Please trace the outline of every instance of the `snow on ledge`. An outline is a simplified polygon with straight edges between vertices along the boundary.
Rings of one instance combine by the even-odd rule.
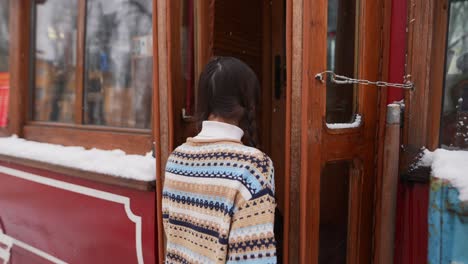
[[[462,201],[468,201],[468,151],[457,151],[441,149],[438,149],[433,152],[425,150],[422,158],[419,163],[419,165],[429,167],[430,165],[432,172],[432,176],[442,179],[448,180],[453,186],[459,190],[459,199]]]
[[[19,138],[15,136],[0,138],[0,154],[58,165],[65,167],[94,172],[113,176],[142,181],[155,181],[155,160],[149,153],[145,156],[141,155],[127,155],[123,150],[102,150],[93,148],[88,150],[82,147],[68,147],[59,145],[29,141]]]
[[[356,128],[360,126],[362,118],[361,115],[357,114],[355,118],[354,122],[350,123],[326,123],[326,126],[330,129],[341,129],[352,128]]]

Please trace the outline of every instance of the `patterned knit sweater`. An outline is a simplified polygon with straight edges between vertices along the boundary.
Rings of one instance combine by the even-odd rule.
[[[276,250],[273,230],[275,206],[274,191],[274,175],[272,161],[268,156],[257,149],[245,146],[240,142],[243,132],[238,127],[219,122],[205,121],[201,132],[197,137],[188,139],[186,143],[176,149],[170,156],[167,163],[163,193],[163,221],[167,241],[166,256],[166,263],[276,263]]]

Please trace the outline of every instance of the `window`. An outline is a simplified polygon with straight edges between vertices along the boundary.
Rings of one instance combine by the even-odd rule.
[[[442,116],[441,121],[440,143],[442,147],[452,149],[468,149],[468,0],[451,0],[450,5],[447,38],[446,63],[445,70],[445,85]]]
[[[117,1],[95,0],[82,1],[74,0],[48,0],[35,3],[35,44],[33,56],[35,63],[33,89],[32,119],[36,121],[98,126],[146,129],[151,128],[152,68],[152,0],[125,0]]]
[[[328,0],[327,56],[327,68],[332,71],[340,75],[353,76],[356,74],[355,67],[356,63],[355,59],[356,23],[356,0]],[[335,84],[328,80],[326,98],[327,102],[326,107],[326,119],[327,123],[348,123],[353,121],[353,115],[355,111],[354,95],[354,84]]]
[[[9,99],[9,0],[0,0],[0,128],[5,128],[7,124],[8,105]]]
[[[125,1],[89,0],[87,6],[86,32],[85,107],[85,124],[140,128],[149,128],[151,115],[152,71],[152,15],[151,0]]]
[[[35,77],[33,119],[39,121],[53,121],[69,123],[73,123],[75,111],[74,110],[76,85],[76,79],[77,23],[77,1],[73,0],[50,0],[36,6],[37,17],[35,25]]]

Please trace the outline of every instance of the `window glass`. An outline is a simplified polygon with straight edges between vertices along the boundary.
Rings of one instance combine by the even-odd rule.
[[[320,215],[319,238],[319,263],[328,264],[337,264],[346,263],[348,234],[348,211],[350,178],[349,166],[349,162],[344,161],[327,163],[322,172],[320,186]]]
[[[0,128],[6,127],[7,123],[7,116],[9,96],[9,0],[0,0]]]
[[[356,0],[328,0],[327,54],[327,68],[340,75],[355,76],[355,60],[356,12]],[[354,111],[354,84],[339,85],[332,83],[329,78],[327,82],[326,107],[326,117],[327,123],[345,123],[352,122]]]
[[[447,36],[446,65],[445,76],[445,86],[442,117],[441,122],[440,142],[442,147],[446,148],[461,149],[468,149],[468,0],[450,1],[449,22]]]
[[[152,0],[121,0],[117,1],[99,0],[88,0],[87,3],[85,76],[84,117],[85,124],[138,128],[150,128],[152,88]]]
[[[195,60],[195,21],[194,17],[195,15],[194,4],[195,4],[194,0],[182,0],[181,17],[181,32],[180,36],[181,54],[180,62],[181,70],[181,80],[186,91],[185,106],[186,115],[192,115],[193,113],[194,90],[195,90],[194,84],[195,84],[194,66]]]
[[[33,119],[39,121],[73,122],[75,97],[76,79],[75,72],[76,68],[77,40],[77,0],[48,0],[46,1],[36,1],[35,28],[35,47],[34,51],[35,61],[34,84],[34,96]]]

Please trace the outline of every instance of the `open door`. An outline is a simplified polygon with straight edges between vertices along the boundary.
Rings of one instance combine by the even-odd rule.
[[[164,27],[159,25],[160,29],[167,30],[164,43],[159,39],[161,45],[167,45],[165,54],[161,54],[159,66],[167,68],[168,84],[168,94],[166,102],[161,96],[160,101],[161,111],[169,111],[167,115],[160,115],[168,118],[169,150],[185,142],[186,138],[196,135],[197,131],[193,117],[196,98],[198,76],[211,56],[232,56],[240,59],[249,65],[258,76],[261,86],[260,104],[258,111],[258,121],[260,148],[272,158],[275,168],[276,195],[278,206],[278,223],[276,231],[279,247],[278,255],[281,260],[283,223],[285,204],[285,194],[288,189],[285,185],[285,155],[286,111],[286,71],[285,14],[286,0],[259,1],[241,0],[208,0],[204,1],[188,0],[176,0],[166,1],[160,0],[167,8],[167,17],[162,23],[170,23]],[[167,54],[167,65],[160,62]]]
[[[372,253],[374,190],[377,172],[376,165],[376,142],[379,113],[379,90],[374,87],[349,84],[334,84],[329,78],[324,76],[323,81],[317,80],[315,75],[326,70],[331,70],[337,74],[377,81],[380,77],[381,36],[381,21],[378,15],[382,9],[382,1],[366,0],[312,0],[303,2],[303,59],[301,99],[301,162],[300,199],[301,203],[300,234],[300,263],[371,263]]]

